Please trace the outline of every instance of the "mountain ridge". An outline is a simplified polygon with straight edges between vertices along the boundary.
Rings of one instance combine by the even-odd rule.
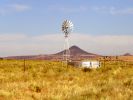
[[[29,55],[25,56],[13,56],[5,57],[5,59],[29,59],[33,60],[31,59],[35,60],[33,59],[42,60],[62,60],[62,56],[65,51],[65,50],[58,52],[54,54],[49,54],[35,55],[27,56]],[[78,60],[92,58],[100,56],[100,55],[92,53],[88,53],[88,52],[82,49],[75,45],[73,46],[71,46],[70,49],[71,59],[74,60]]]
[[[69,48],[70,52],[70,53],[72,56],[81,55],[95,55],[95,56],[99,54],[89,53],[86,51],[82,49],[75,45],[74,45]],[[53,55],[64,55],[62,54],[66,51],[64,50],[62,51],[61,51]]]
[[[124,56],[133,56],[133,55],[129,53],[125,53],[125,54],[122,55]]]

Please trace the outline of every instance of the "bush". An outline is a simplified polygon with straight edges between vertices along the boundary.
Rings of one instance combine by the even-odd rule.
[[[82,71],[85,72],[91,72],[93,70],[90,68],[83,68]]]

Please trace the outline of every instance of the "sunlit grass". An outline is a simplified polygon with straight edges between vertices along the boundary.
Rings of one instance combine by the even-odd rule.
[[[120,62],[106,62],[105,65],[98,69],[86,69],[78,68],[70,66],[68,67],[62,66],[61,62],[39,61],[26,61],[25,72],[24,69],[24,61],[22,60],[1,60],[0,63],[0,100],[32,100],[41,100],[45,99],[64,100],[64,99],[71,100],[79,100],[98,99],[102,99],[100,100],[106,99],[113,100],[111,99],[118,100],[132,100],[133,98],[133,63],[131,62],[126,63]]]

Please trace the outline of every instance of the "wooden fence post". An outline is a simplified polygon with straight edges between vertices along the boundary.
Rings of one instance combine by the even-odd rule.
[[[25,73],[26,69],[26,63],[24,58],[24,63],[23,70]]]

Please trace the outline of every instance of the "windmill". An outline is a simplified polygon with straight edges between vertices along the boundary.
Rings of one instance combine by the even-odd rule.
[[[67,20],[65,20],[62,25],[62,31],[64,34],[65,39],[64,48],[63,56],[63,60],[67,65],[69,61],[70,62],[71,61],[70,56],[69,43],[69,39],[70,33],[71,33],[73,29],[73,25],[71,21]]]

